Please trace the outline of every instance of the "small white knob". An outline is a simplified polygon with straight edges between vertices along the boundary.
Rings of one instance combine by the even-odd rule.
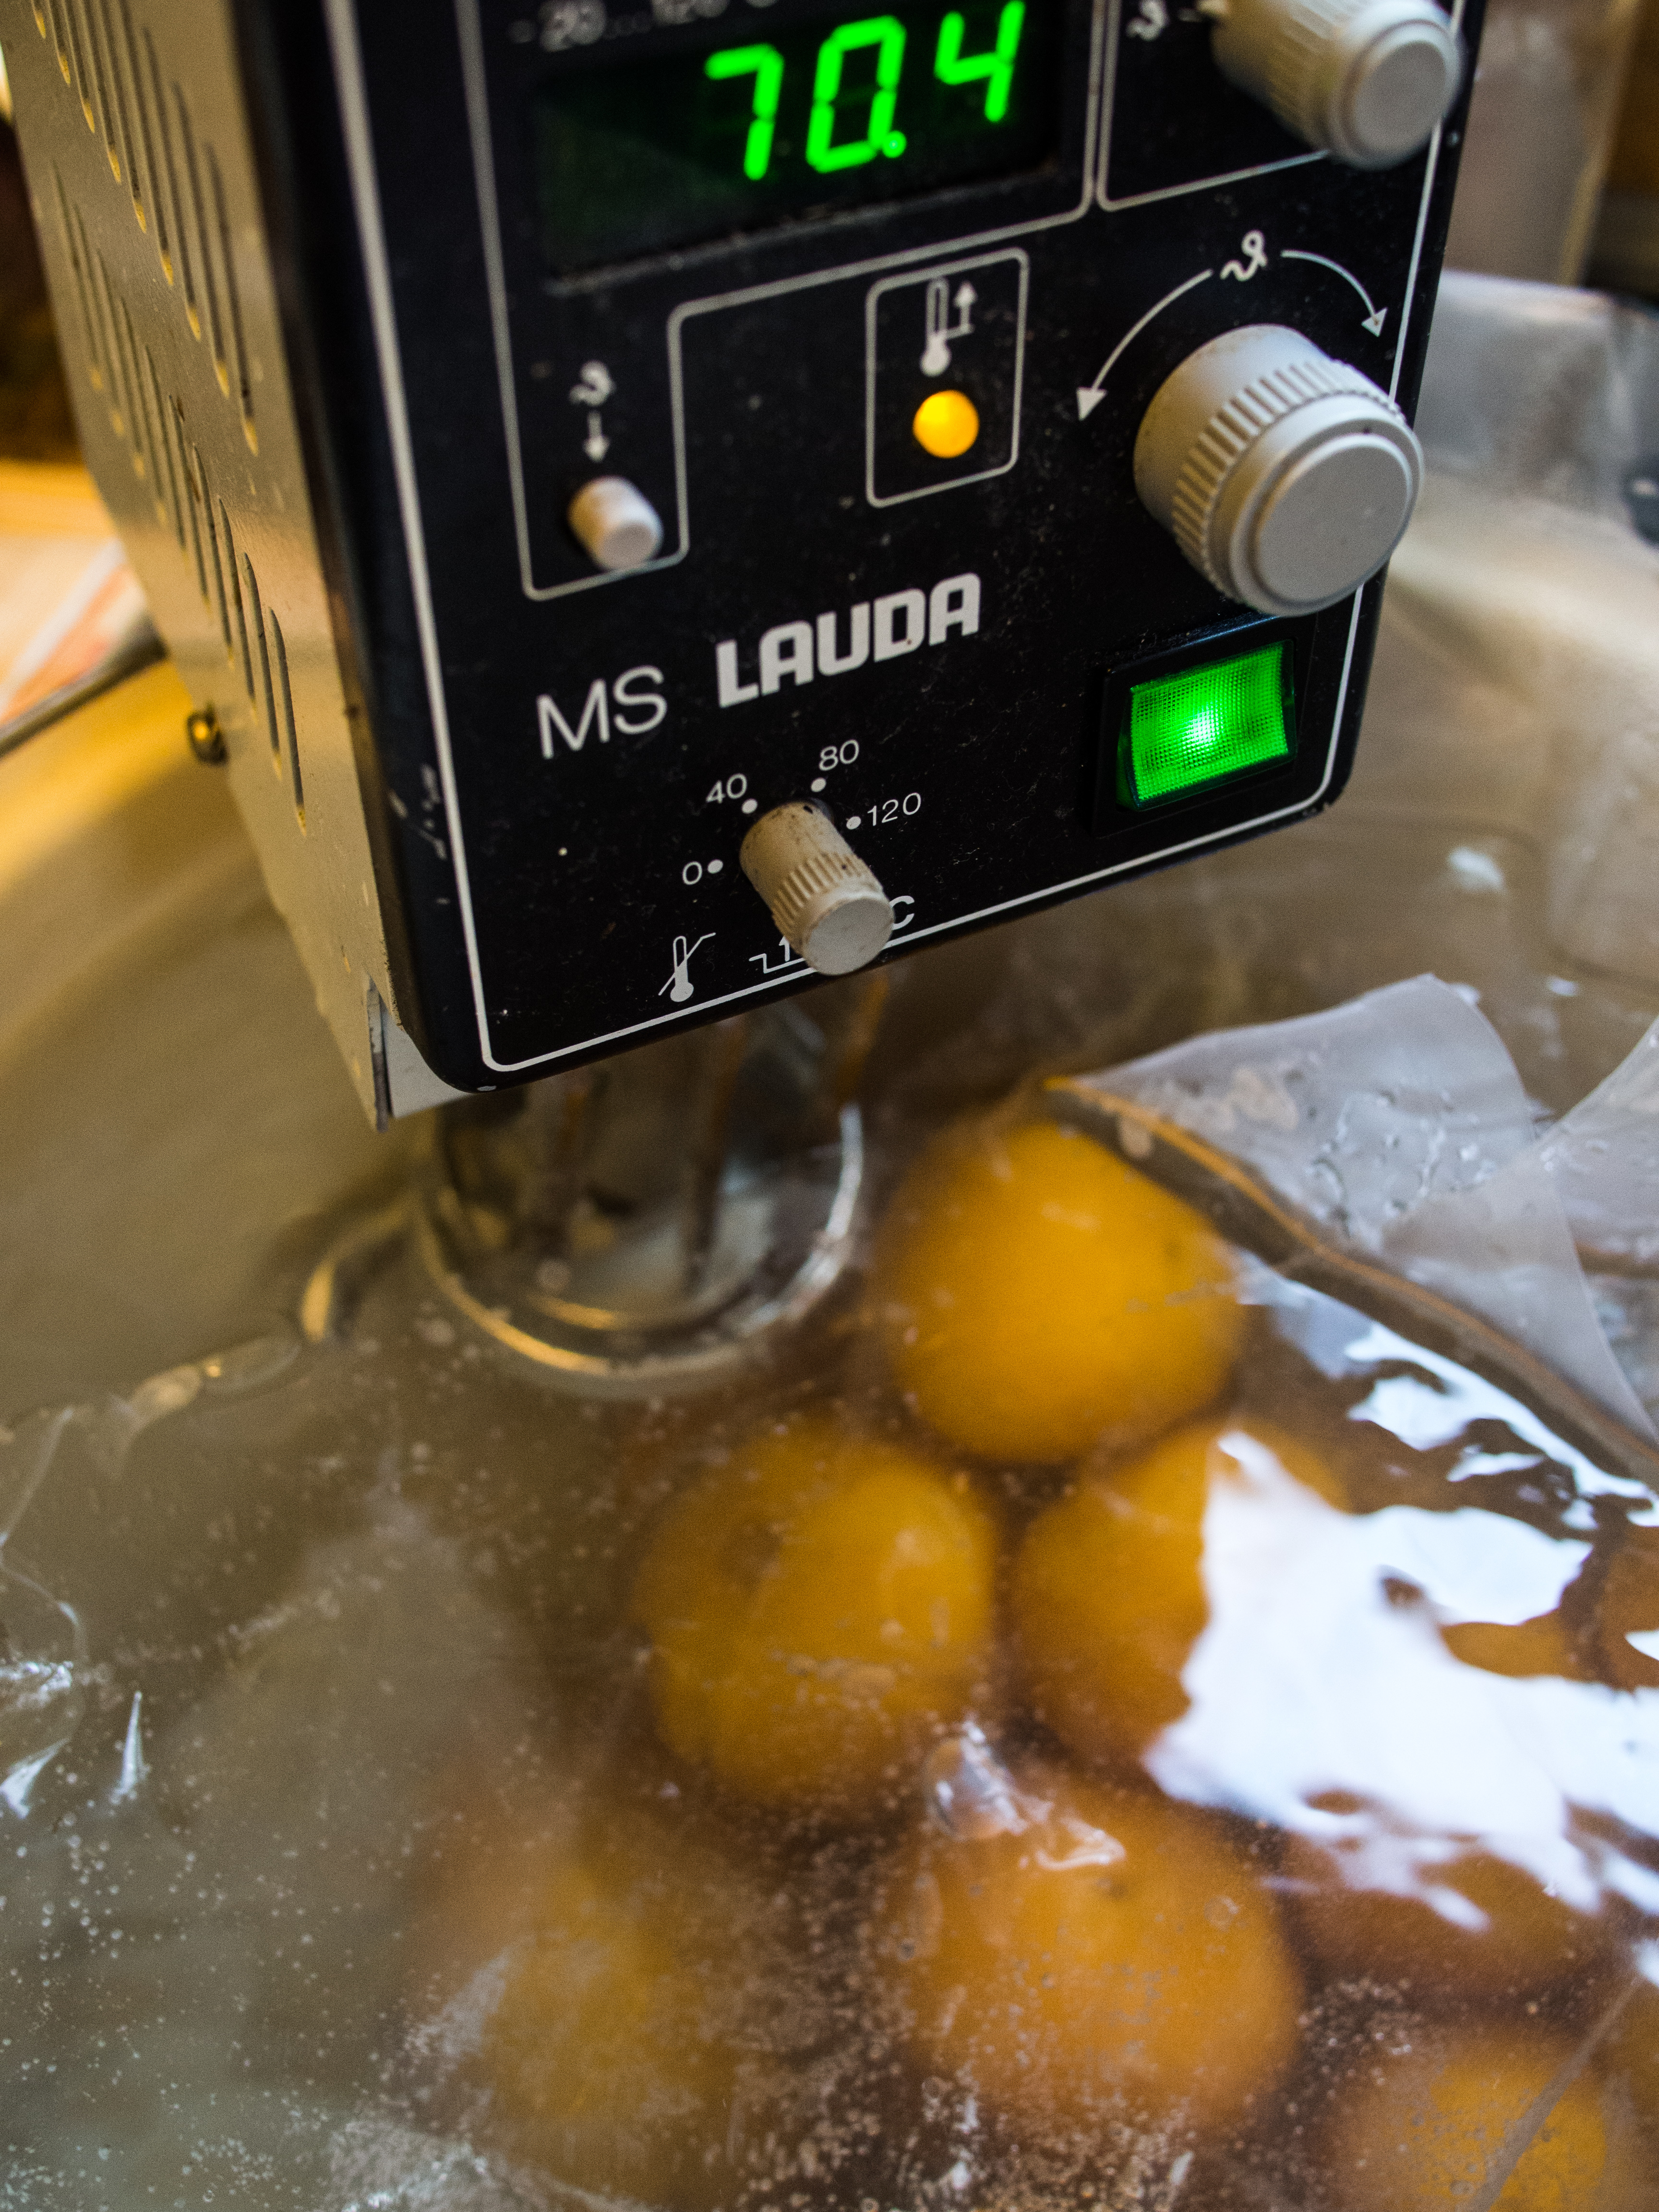
[[[1462,78],[1462,54],[1457,34],[1434,0],[1224,0],[1211,48],[1217,64],[1236,84],[1266,104],[1285,127],[1306,142],[1358,168],[1385,167],[1402,161],[1423,145],[1452,106]]]
[[[883,950],[893,929],[894,911],[878,879],[821,811],[808,804],[795,801],[772,810],[759,818],[744,839],[738,859],[746,876],[769,907],[780,933],[808,964],[825,975],[841,975],[864,967]]]
[[[574,533],[598,567],[609,572],[639,567],[653,557],[662,544],[663,526],[656,510],[636,487],[623,477],[604,477],[591,480],[577,492],[568,508],[568,520]]]
[[[1134,482],[1144,504],[1173,533],[1185,556],[1218,591],[1267,614],[1310,612],[1346,597],[1385,563],[1407,526],[1420,486],[1424,463],[1419,441],[1395,403],[1360,371],[1328,357],[1300,332],[1277,325],[1252,325],[1216,337],[1190,356],[1161,386],[1142,421],[1134,451]]]

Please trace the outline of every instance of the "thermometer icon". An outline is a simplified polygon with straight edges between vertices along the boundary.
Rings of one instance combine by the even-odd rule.
[[[694,997],[694,988],[690,975],[690,961],[703,943],[708,942],[714,933],[706,933],[691,943],[684,936],[676,936],[673,940],[672,972],[669,978],[659,988],[659,995],[668,995],[673,1004],[684,1004]]]

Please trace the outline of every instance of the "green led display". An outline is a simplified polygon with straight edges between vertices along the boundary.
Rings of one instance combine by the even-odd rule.
[[[1288,646],[1281,641],[1224,661],[1149,679],[1133,687],[1122,744],[1123,778],[1131,803],[1142,806],[1164,802],[1289,756],[1293,749],[1288,698]]]
[[[1060,125],[1060,46],[1065,10],[1056,0],[896,0],[884,13],[863,15],[809,0],[769,15],[693,22],[725,14],[725,0],[659,0],[655,16],[672,21],[672,39],[633,35],[653,16],[615,15],[612,30],[630,33],[570,52],[534,89],[532,108],[543,244],[552,267],[566,273],[709,239],[1044,168],[1058,149]]]

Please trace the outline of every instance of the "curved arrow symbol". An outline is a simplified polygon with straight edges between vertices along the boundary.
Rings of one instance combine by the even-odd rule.
[[[1298,259],[1318,264],[1338,274],[1359,295],[1368,312],[1361,325],[1373,335],[1380,336],[1388,311],[1387,307],[1377,308],[1363,285],[1346,267],[1328,257],[1298,249],[1282,249],[1280,258]]]
[[[1212,277],[1212,270],[1206,269],[1175,288],[1138,320],[1113,349],[1090,386],[1076,388],[1079,420],[1085,421],[1105,396],[1104,381],[1126,349],[1153,319],[1182,295]]]

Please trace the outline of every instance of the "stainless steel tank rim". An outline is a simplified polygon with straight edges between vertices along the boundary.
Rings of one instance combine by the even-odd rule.
[[[354,1308],[370,1279],[390,1257],[397,1243],[408,1233],[411,1212],[411,1196],[404,1192],[388,1206],[356,1218],[332,1239],[313,1267],[298,1302],[297,1318],[304,1340],[315,1346],[343,1335]]]

